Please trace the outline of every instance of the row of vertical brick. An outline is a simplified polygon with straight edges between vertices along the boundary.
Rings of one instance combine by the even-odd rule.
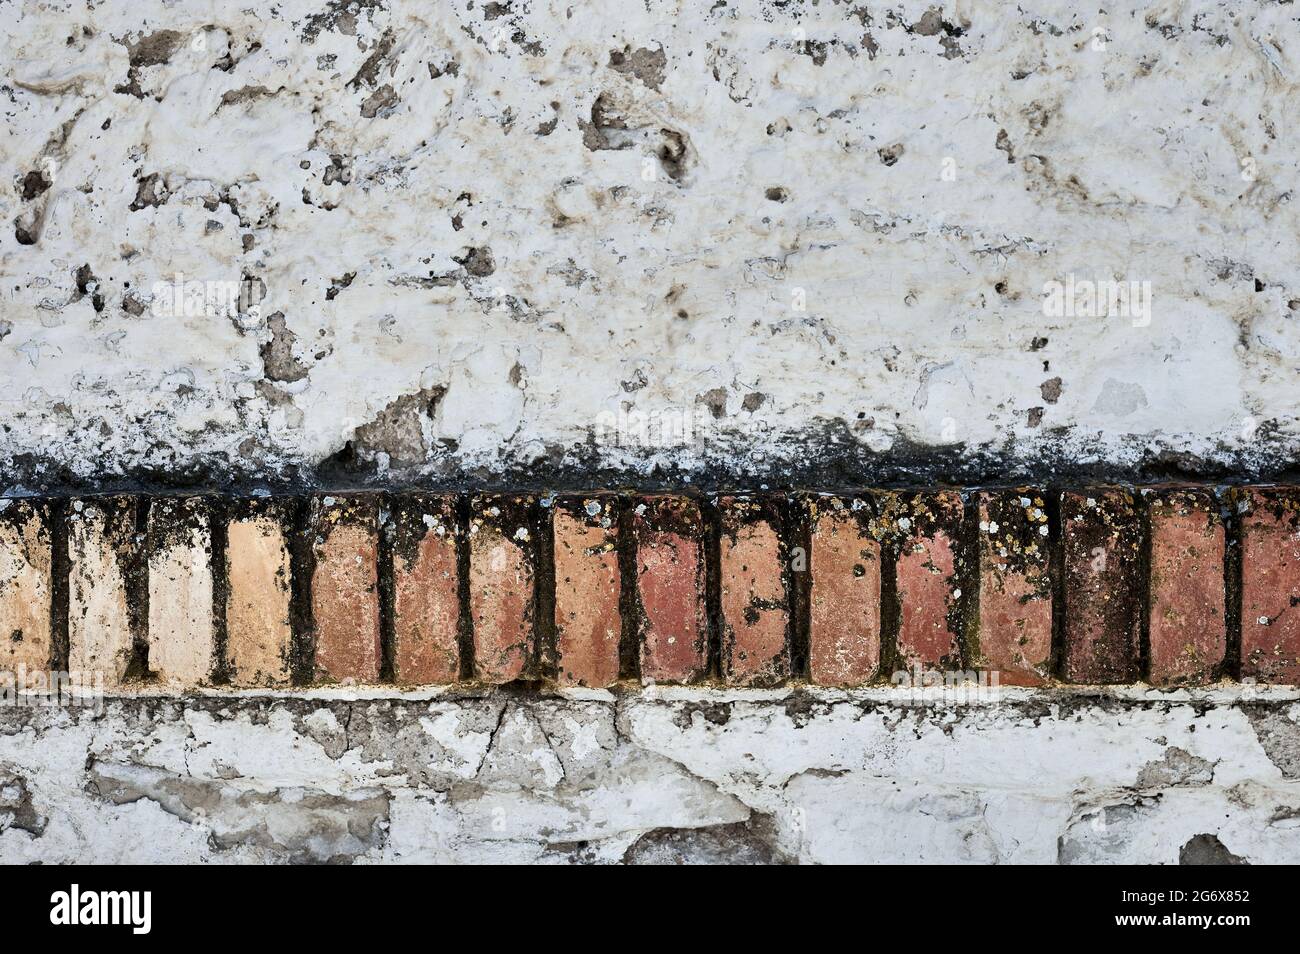
[[[101,673],[107,686],[152,681],[175,687],[226,685],[243,688],[386,681],[403,685],[546,680],[572,686],[606,687],[622,679],[767,687],[798,677],[822,685],[866,685],[913,667],[996,671],[1001,684],[1104,683],[1204,684],[1233,676],[1291,685],[1300,681],[1300,489],[1160,487],[1139,491],[1105,487],[1069,491],[1011,490],[719,496],[361,494],[246,498],[109,496],[60,501],[0,500],[0,671],[61,669]]]

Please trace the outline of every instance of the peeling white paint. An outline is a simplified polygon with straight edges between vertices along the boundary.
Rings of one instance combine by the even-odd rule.
[[[492,694],[454,700],[261,698],[250,695],[108,699],[103,711],[11,708],[0,711],[0,861],[345,861],[572,862],[722,860],[825,862],[1178,863],[1205,844],[1253,863],[1291,862],[1300,852],[1300,704],[1279,693],[1270,702],[1212,689],[1195,702],[1143,689],[1111,693],[1021,692],[998,704],[942,707],[882,702],[881,691],[757,693],[677,689],[671,694],[634,693],[601,701]]]
[[[264,474],[334,456],[351,440],[365,461],[436,474],[507,470],[540,461],[697,470],[719,464],[744,475],[827,454],[947,447],[1122,466],[1166,452],[1241,463],[1293,458],[1300,444],[1293,407],[1300,269],[1294,253],[1299,146],[1287,110],[1300,96],[1295,6],[1237,0],[1089,11],[1055,0],[1023,4],[899,2],[888,7],[763,3],[750,10],[704,2],[569,6],[291,0],[272,9],[141,3],[9,4],[0,13],[3,76],[0,196],[0,465],[35,455],[80,479],[197,464]],[[1152,320],[1044,316],[1042,287],[1070,278],[1151,282]],[[236,316],[157,317],[147,306],[153,285],[180,275],[203,283],[253,280],[266,296]],[[635,435],[591,434],[596,421],[631,412],[690,422],[683,445],[635,447]],[[418,453],[380,432],[356,434],[397,399],[432,388],[446,392],[405,412]],[[30,173],[53,180],[24,200]],[[40,466],[23,463],[23,480],[44,480]],[[36,244],[17,244],[15,220]]]

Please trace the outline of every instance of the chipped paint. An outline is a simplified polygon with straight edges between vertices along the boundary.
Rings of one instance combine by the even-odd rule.
[[[0,14],[4,101],[0,316],[0,466],[7,490],[144,482],[209,486],[231,480],[354,484],[402,477],[495,484],[575,473],[701,484],[918,476],[1012,480],[1090,468],[1112,475],[1286,473],[1300,448],[1292,400],[1300,274],[1295,258],[1297,150],[1284,110],[1296,97],[1295,9],[1285,4],[1199,0],[1132,17],[1042,0],[1012,13],[983,3],[940,8],[909,0],[884,9],[810,3],[613,5],[570,17],[562,4],[289,3],[215,11],[145,0],[63,11],[9,3]],[[1151,282],[1151,321],[1044,314],[1043,287],[1078,280]],[[667,444],[601,420],[662,422]],[[198,312],[164,290],[198,282]]]
[[[675,691],[526,698],[506,693],[368,699],[322,692],[310,699],[214,694],[202,698],[109,698],[101,711],[8,707],[0,712],[0,860],[58,862],[620,862],[740,860],[759,862],[1190,863],[1229,856],[1254,864],[1287,862],[1300,850],[1300,791],[1295,754],[1300,735],[1300,707],[1293,692],[1275,691],[1249,699],[1232,689],[1173,694],[1131,689],[1107,695],[1011,691],[994,706],[909,705],[897,692]]]

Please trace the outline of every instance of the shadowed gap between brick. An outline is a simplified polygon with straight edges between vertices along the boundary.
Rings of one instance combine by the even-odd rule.
[[[459,655],[459,678],[466,681],[474,679],[475,655],[471,601],[469,527],[471,523],[471,501],[468,494],[459,494],[453,500],[456,545],[458,624],[457,631]]]
[[[529,542],[534,570],[534,642],[532,658],[523,675],[523,679],[557,679],[559,669],[559,658],[555,620],[555,568],[553,531],[555,502],[552,496],[550,506],[544,506],[535,499],[528,504],[527,522],[533,539]]]
[[[70,670],[70,640],[69,633],[71,560],[68,548],[68,527],[67,514],[70,502],[64,498],[53,502],[49,510],[49,525],[51,536],[51,641],[50,664],[51,671],[61,672]]]
[[[210,571],[212,575],[213,659],[211,679],[213,686],[229,685],[231,678],[227,608],[230,589],[228,558],[229,533],[228,523],[233,511],[223,499],[208,499],[210,519]]]
[[[156,498],[144,496],[130,499],[130,516],[133,526],[130,538],[121,542],[115,553],[124,581],[128,627],[132,638],[131,658],[123,674],[123,682],[150,681],[153,675],[150,669],[148,633],[150,614],[149,561],[150,554],[148,524],[150,511]]]
[[[1242,493],[1232,487],[1221,492],[1216,491],[1216,499],[1220,502],[1225,534],[1224,583],[1225,587],[1225,658],[1221,664],[1222,674],[1240,681],[1242,670],[1242,635],[1244,522],[1236,504]]]
[[[963,669],[970,670],[982,665],[979,641],[980,615],[980,560],[979,497],[977,493],[963,495],[963,514],[956,543],[956,585],[961,594],[957,601],[957,613],[960,631],[958,635],[960,663]]]
[[[379,606],[380,652],[379,682],[391,685],[395,680],[396,666],[394,552],[396,522],[393,515],[395,503],[391,494],[383,493],[377,499],[378,520],[376,581]]]
[[[637,575],[638,555],[634,529],[635,512],[630,499],[617,495],[613,504],[616,509],[617,546],[616,550],[620,583],[619,599],[620,629],[619,652],[619,679],[641,681],[640,656],[640,642],[642,613]]]
[[[708,628],[707,641],[707,660],[704,678],[721,680],[723,672],[723,636],[724,630],[722,617],[721,548],[722,525],[720,501],[715,497],[701,501],[700,508],[703,527],[705,554],[705,587],[706,615]]]
[[[307,686],[314,682],[315,659],[315,624],[311,590],[316,561],[313,543],[315,529],[311,523],[311,498],[295,498],[289,508],[291,530],[289,542],[290,562],[290,609],[291,631],[290,666],[292,685]]]
[[[1150,580],[1152,561],[1152,498],[1147,494],[1139,493],[1134,495],[1136,502],[1135,511],[1138,524],[1139,541],[1137,562],[1139,619],[1137,672],[1140,680],[1151,683],[1151,641],[1150,618],[1152,606],[1152,594]]]
[[[888,680],[894,672],[905,668],[899,649],[899,638],[901,627],[902,609],[897,580],[897,568],[901,543],[896,534],[889,534],[880,541],[880,676]],[[878,506],[878,501],[873,500],[873,506]]]
[[[805,495],[791,495],[786,500],[783,508],[784,540],[789,558],[784,569],[786,575],[789,613],[790,679],[808,679],[810,675],[810,617],[812,573],[812,534],[810,501]],[[803,570],[796,570],[793,557],[797,553],[802,554]]]
[[[1064,672],[1066,652],[1065,644],[1066,624],[1065,550],[1061,508],[1061,493],[1059,489],[1047,490],[1046,497],[1049,532],[1049,559],[1050,573],[1049,586],[1052,598],[1051,627],[1051,649],[1048,674],[1054,679],[1061,679]]]

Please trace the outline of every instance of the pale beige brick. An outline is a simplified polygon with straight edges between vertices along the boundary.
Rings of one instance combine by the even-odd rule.
[[[276,499],[246,501],[242,511],[229,521],[226,554],[228,589],[226,609],[227,641],[227,660],[231,684],[238,687],[267,687],[287,685],[291,679],[292,626],[291,621],[291,558],[286,534],[288,502]]]
[[[0,500],[0,674],[9,674],[6,683],[24,688],[35,685],[50,668],[52,636],[51,615],[52,556],[50,509],[45,503],[23,500]]]
[[[69,565],[69,670],[88,683],[101,679],[104,687],[112,688],[121,684],[132,660],[133,630],[129,598],[128,572],[137,547],[135,520],[135,500],[121,496],[72,501],[67,515]]]
[[[207,505],[201,498],[155,498],[149,512],[149,622],[148,626],[149,670],[168,687],[187,688],[207,682],[214,668],[213,577],[211,567],[211,530]]]

